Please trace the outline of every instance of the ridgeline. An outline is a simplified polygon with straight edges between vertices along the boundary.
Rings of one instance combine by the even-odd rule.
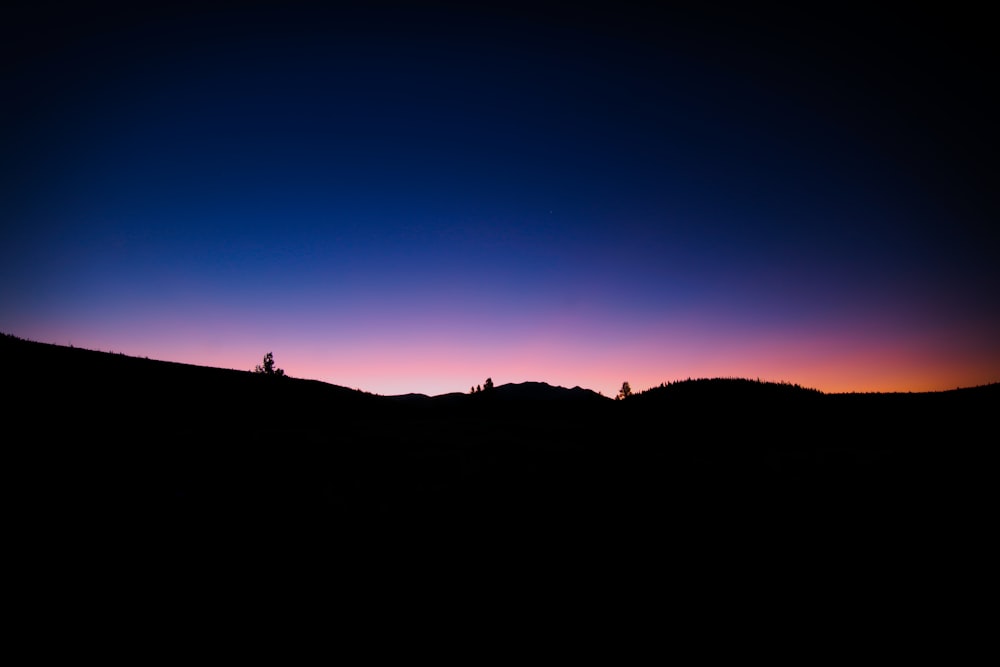
[[[542,382],[503,385],[479,393],[385,397],[312,380],[195,366],[34,342],[6,335],[0,337],[6,367],[7,415],[16,428],[11,447],[24,461],[17,489],[28,506],[66,516],[83,513],[163,525],[202,526],[267,521],[290,525],[337,525],[340,531],[378,525],[405,529],[453,526],[582,529],[644,530],[669,525],[673,531],[786,529],[793,525],[899,525],[972,503],[1000,401],[1000,385],[921,394],[826,394],[794,385],[742,379],[698,379],[665,384],[616,401],[585,389],[554,387]]]

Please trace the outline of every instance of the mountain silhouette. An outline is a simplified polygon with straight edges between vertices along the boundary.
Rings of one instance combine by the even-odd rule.
[[[657,535],[667,527],[676,540],[782,539],[819,529],[874,536],[936,524],[965,525],[979,516],[986,487],[977,478],[985,469],[1000,396],[1000,385],[918,394],[827,394],[793,385],[738,379],[690,380],[652,388],[617,402],[587,389],[556,387],[543,382],[507,384],[476,394],[382,396],[317,381],[166,362],[28,341],[4,334],[0,344],[6,364],[7,412],[19,426],[11,450],[18,461],[14,497],[35,516],[83,525],[150,526],[206,536],[224,528],[278,526],[329,546],[353,536],[419,531],[424,535],[514,534],[552,541],[555,534]]]
[[[498,398],[506,400],[525,401],[574,401],[596,403],[610,400],[591,390],[585,389],[578,386],[568,389],[564,387],[554,386],[544,382],[524,382],[522,383],[501,385],[495,388],[495,393]]]

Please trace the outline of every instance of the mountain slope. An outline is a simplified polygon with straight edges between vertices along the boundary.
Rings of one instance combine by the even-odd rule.
[[[341,526],[512,525],[543,530],[554,525],[641,527],[669,522],[676,526],[726,525],[731,531],[764,521],[806,521],[899,522],[938,514],[946,507],[969,511],[978,490],[975,473],[986,469],[1000,385],[927,395],[826,395],[792,386],[727,380],[681,382],[617,402],[580,388],[567,389],[537,382],[504,385],[473,395],[381,397],[320,382],[156,361],[30,342],[4,335],[0,347],[7,364],[5,408],[17,427],[12,443],[20,504],[60,515],[118,517],[123,521],[182,521],[202,525],[271,521],[304,526],[335,521]]]

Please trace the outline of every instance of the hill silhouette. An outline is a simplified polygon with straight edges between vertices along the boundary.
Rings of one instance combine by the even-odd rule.
[[[0,340],[6,365],[7,411],[19,425],[13,448],[20,459],[17,502],[37,513],[67,521],[98,517],[112,525],[169,526],[206,533],[219,527],[278,525],[326,542],[373,531],[483,531],[514,531],[519,535],[584,534],[657,535],[668,527],[676,539],[710,540],[719,535],[779,538],[804,529],[876,533],[977,515],[977,471],[983,470],[1000,394],[1000,385],[921,394],[827,394],[793,385],[741,379],[700,379],[661,385],[617,402],[586,389],[555,387],[542,382],[501,385],[486,393],[386,397],[316,381],[181,364],[34,342],[4,335]]]

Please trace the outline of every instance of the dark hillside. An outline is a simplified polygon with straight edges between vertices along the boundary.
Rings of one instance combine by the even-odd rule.
[[[804,539],[847,532],[878,540],[898,531],[946,524],[956,529],[979,514],[977,472],[984,470],[994,431],[999,385],[934,394],[826,395],[800,387],[743,380],[675,382],[616,402],[585,390],[530,382],[472,395],[382,397],[314,381],[171,363],[31,342],[4,335],[0,340],[7,365],[5,408],[16,429],[7,444],[18,462],[14,495],[27,516],[59,517],[70,524],[165,528],[201,534],[274,525],[328,546],[357,538],[418,533],[448,539],[505,534],[551,543],[559,535],[595,535],[650,545],[668,534],[675,544],[716,544],[719,540]]]
[[[951,443],[958,448],[974,447],[990,415],[1000,404],[1000,383],[942,392],[911,393],[827,394],[793,384],[764,382],[758,380],[713,378],[690,380],[662,385],[637,394],[627,401],[627,408],[637,416],[670,415],[679,418],[679,424],[695,437],[701,427],[739,439],[757,436],[782,441],[821,445],[833,442],[840,446],[864,449],[904,451],[927,447],[937,449],[944,443]]]
[[[908,394],[828,394],[786,383],[770,383],[740,379],[700,379],[674,383],[645,391],[623,402],[630,422],[646,424],[647,429],[681,444],[686,460],[712,462],[694,469],[711,474],[737,477],[734,486],[751,477],[766,486],[824,502],[854,496],[870,503],[913,503],[913,507],[947,488],[956,498],[979,492],[982,487],[972,482],[977,468],[970,462],[986,460],[994,427],[990,425],[1000,405],[1000,384],[942,392]],[[908,513],[903,507],[896,507],[902,517]]]
[[[382,397],[319,382],[144,359],[110,353],[38,343],[4,335],[0,341],[8,366],[8,385],[17,389],[7,399],[10,414],[29,415],[17,443],[21,452],[45,466],[42,484],[27,491],[39,499],[75,507],[101,506],[102,511],[127,512],[137,507],[169,513],[240,512],[309,515],[317,512],[353,522],[378,517],[405,521],[473,510],[504,512],[513,488],[548,495],[541,485],[545,472],[571,446],[581,447],[604,427],[588,415],[575,420],[572,396],[597,397],[594,393],[539,385],[524,396],[518,386],[480,395]],[[475,495],[475,506],[467,506],[468,494]],[[542,405],[561,404],[554,411]]]

